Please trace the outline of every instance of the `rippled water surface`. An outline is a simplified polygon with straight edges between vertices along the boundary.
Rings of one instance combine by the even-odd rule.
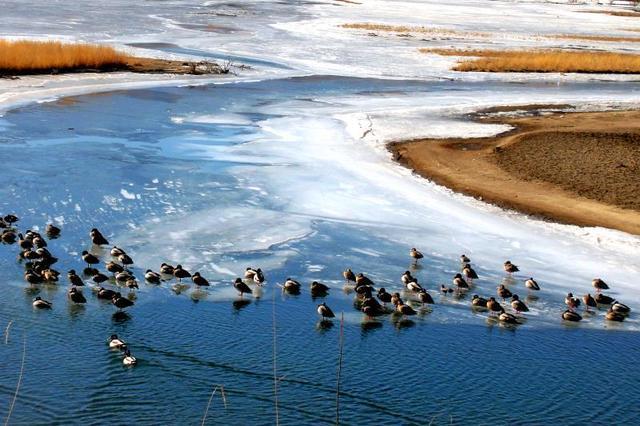
[[[415,93],[446,103],[447,84],[315,77],[254,83],[130,91],[80,97],[18,109],[0,118],[0,150],[3,160],[0,211],[20,214],[20,229],[41,228],[50,220],[61,225],[64,233],[48,247],[59,259],[57,270],[82,269],[78,253],[90,247],[87,233],[94,225],[134,257],[136,275],[165,261],[201,271],[213,283],[210,289],[174,291],[172,281],[158,286],[144,284],[131,295],[137,301],[126,319],[114,317],[115,307],[97,300],[86,287],[87,306],[70,306],[66,299],[67,283],[28,289],[22,278],[23,265],[16,261],[17,246],[0,245],[3,285],[0,308],[0,326],[8,329],[1,344],[0,411],[7,413],[16,388],[25,346],[24,370],[11,422],[23,424],[200,424],[214,386],[224,385],[227,407],[216,393],[206,418],[209,424],[272,424],[276,420],[273,393],[273,318],[276,324],[279,414],[282,424],[333,423],[340,323],[322,327],[307,287],[313,279],[332,286],[326,301],[337,313],[344,312],[344,363],[342,371],[341,417],[345,424],[533,424],[636,423],[640,415],[638,394],[640,345],[635,314],[617,328],[603,322],[603,312],[587,315],[583,324],[568,327],[559,320],[565,286],[574,285],[588,292],[590,271],[566,277],[560,275],[558,253],[589,260],[595,252],[571,238],[559,239],[548,233],[528,237],[526,226],[505,216],[495,225],[485,213],[430,187],[392,166],[378,169],[383,155],[347,137],[338,114],[358,112],[357,99],[386,96],[393,103]],[[538,299],[527,298],[531,308],[526,323],[511,329],[469,309],[469,298],[441,297],[434,289],[458,271],[457,254],[469,252],[481,277],[473,291],[489,297],[501,281],[524,296],[523,278],[542,275],[543,290]],[[410,267],[436,298],[436,305],[408,321],[392,316],[369,322],[353,307],[354,294],[344,290],[340,272],[346,267],[365,272],[380,286],[400,292],[399,274]],[[261,266],[267,273],[267,285],[241,303],[229,283],[249,265]],[[114,332],[128,340],[139,366],[123,368],[119,354],[108,350],[105,339]],[[305,283],[300,296],[283,295],[277,285],[290,275]],[[631,272],[616,267],[617,254],[597,249],[623,284],[629,284]],[[506,277],[499,268],[506,255],[522,266],[524,276]],[[404,179],[417,194],[430,190],[425,201],[401,192],[390,179]],[[417,244],[428,256],[417,266],[408,261],[407,248]],[[33,311],[30,300],[37,294],[54,303],[52,311]],[[499,86],[505,98],[522,99],[527,92],[516,86]],[[456,89],[475,93],[496,88],[457,84]],[[592,88],[577,86],[563,91],[577,98]],[[538,96],[553,98],[555,88],[542,86]]]

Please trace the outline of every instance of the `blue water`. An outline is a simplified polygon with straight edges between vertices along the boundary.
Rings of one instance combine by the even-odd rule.
[[[399,225],[331,220],[318,216],[302,220],[289,213],[290,200],[253,188],[261,175],[274,168],[293,173],[302,165],[278,162],[278,157],[250,147],[259,136],[258,123],[283,113],[274,107],[283,101],[316,102],[319,97],[441,92],[454,88],[450,84],[316,77],[242,84],[129,91],[71,98],[12,111],[0,120],[0,152],[5,160],[1,171],[0,211],[20,214],[19,228],[40,227],[52,220],[62,223],[63,235],[48,246],[60,258],[56,270],[83,269],[78,254],[91,246],[87,234],[94,225],[139,261],[133,270],[140,279],[147,266],[157,270],[160,261],[181,262],[192,271],[201,270],[214,285],[207,290],[188,289],[176,294],[170,281],[159,286],[144,284],[132,294],[136,303],[125,320],[114,316],[115,307],[97,300],[88,287],[83,290],[89,302],[83,308],[67,304],[65,275],[58,286],[27,287],[22,278],[23,265],[16,261],[17,246],[0,246],[4,283],[0,307],[0,329],[9,325],[7,343],[0,341],[0,413],[7,414],[14,394],[26,345],[23,377],[11,419],[12,424],[200,424],[214,386],[224,386],[227,407],[216,392],[208,412],[207,424],[275,424],[272,351],[274,310],[276,327],[279,413],[281,424],[334,423],[339,324],[323,328],[316,314],[307,286],[313,279],[328,283],[332,288],[326,302],[337,312],[345,312],[341,405],[343,424],[636,424],[640,418],[639,370],[633,362],[640,354],[640,335],[622,325],[613,330],[602,321],[602,312],[587,319],[599,327],[561,326],[562,299],[549,292],[529,304],[538,313],[518,328],[508,328],[469,308],[469,299],[434,296],[438,304],[406,322],[392,315],[372,322],[353,309],[354,294],[342,290],[341,271],[346,267],[365,271],[381,286],[400,291],[399,275],[410,266],[404,245],[389,237]],[[416,272],[430,290],[449,279],[458,266],[456,259],[439,256],[440,247],[433,247]],[[268,281],[261,293],[242,304],[230,285],[234,276],[248,266],[264,266]],[[128,341],[140,365],[124,369],[118,353],[107,350],[106,338],[115,332]],[[239,122],[217,123],[177,122],[171,118],[229,112],[243,118]],[[505,275],[481,266],[476,291],[489,296]],[[304,283],[301,296],[283,295],[276,284],[290,275]],[[37,294],[54,303],[52,311],[33,311],[30,300]],[[277,229],[281,237],[265,245],[253,237]],[[503,86],[478,88],[456,84],[456,90],[522,90]],[[229,147],[246,147],[248,155],[229,154]],[[327,175],[327,196],[336,184]]]

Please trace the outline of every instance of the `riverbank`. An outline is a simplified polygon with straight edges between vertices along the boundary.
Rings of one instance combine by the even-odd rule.
[[[424,177],[451,189],[499,206],[549,220],[584,226],[601,226],[640,235],[640,111],[584,113],[557,112],[550,115],[540,115],[529,111],[523,116],[505,118],[494,115],[500,109],[476,114],[475,119],[484,123],[499,123],[514,126],[513,130],[493,137],[477,138],[425,139],[390,144],[389,148],[397,160]]]

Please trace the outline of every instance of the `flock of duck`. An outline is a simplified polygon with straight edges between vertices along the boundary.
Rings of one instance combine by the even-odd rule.
[[[406,289],[406,302],[399,292],[389,293],[382,287],[376,291],[372,280],[363,274],[348,269],[342,272],[347,285],[357,293],[355,306],[369,318],[392,314],[399,315],[403,318],[418,314],[412,305],[428,305],[435,304],[433,297],[408,270],[399,278]],[[92,289],[98,299],[110,301],[117,309],[116,315],[125,315],[124,310],[134,305],[133,296],[125,297],[119,292],[101,286],[108,281],[114,281],[118,285],[132,289],[138,288],[138,281],[130,269],[134,262],[124,249],[114,246],[109,251],[110,260],[101,260],[98,254],[86,250],[81,253],[81,260],[86,266],[82,272],[82,276],[96,284]],[[24,280],[31,285],[58,283],[60,273],[51,267],[59,260],[48,251],[46,237],[33,230],[26,230],[23,234],[15,227],[20,218],[11,214],[0,218],[0,240],[5,244],[17,244],[20,248],[19,259],[25,262]],[[595,291],[595,297],[588,293],[580,299],[568,293],[565,299],[567,309],[560,315],[564,321],[577,322],[583,320],[578,310],[582,301],[586,311],[606,307],[605,320],[621,322],[630,314],[630,308],[602,292],[610,288],[601,278],[591,281]],[[487,298],[474,294],[470,303],[474,310],[487,311],[499,321],[506,324],[518,324],[529,309],[525,303],[502,283],[495,292],[502,303],[494,297]],[[190,279],[197,288],[209,286],[209,281],[198,272],[191,273],[179,264],[175,266],[162,262],[158,272],[147,269],[144,275],[145,281],[151,284],[158,284],[175,278],[180,286],[183,279]],[[454,275],[451,288],[441,284],[440,291],[445,296],[452,293],[461,295],[470,291],[474,286],[473,281],[479,278],[468,257],[463,254],[460,258],[461,272]],[[243,278],[238,276],[232,284],[242,299],[244,294],[250,294],[254,292],[248,283],[263,286],[266,279],[263,271],[259,268],[247,267]],[[66,274],[69,282],[68,299],[70,303],[81,305],[88,302],[79,287],[85,286],[85,280],[72,269]],[[115,334],[108,339],[109,347],[123,351],[123,365],[135,365],[137,360],[130,352],[126,343]],[[314,280],[309,287],[313,298],[322,298],[328,295],[330,287]],[[292,294],[300,294],[302,286],[296,279],[287,278],[281,286],[283,291]],[[92,244],[99,248],[109,245],[109,241],[95,227],[89,234]],[[335,316],[334,311],[324,302],[316,306],[323,324]],[[61,229],[49,223],[44,230],[49,240],[60,237]],[[34,308],[51,309],[53,304],[36,295],[32,303]],[[540,291],[540,286],[532,277],[523,282],[530,293]],[[519,271],[518,267],[507,260],[504,264],[504,271],[510,275]],[[413,247],[408,254],[416,263],[425,256]],[[108,276],[96,267],[103,263]],[[506,307],[510,307],[512,312],[507,312]],[[391,304],[394,308],[387,308],[387,304]]]

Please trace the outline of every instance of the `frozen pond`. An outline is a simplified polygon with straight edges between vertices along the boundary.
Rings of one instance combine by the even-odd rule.
[[[522,84],[359,79],[326,75],[246,83],[137,90],[67,98],[10,111],[0,119],[0,149],[3,159],[0,211],[19,213],[21,229],[41,227],[50,220],[62,225],[64,235],[50,244],[50,250],[60,257],[56,270],[82,269],[78,254],[88,246],[88,230],[95,226],[135,258],[137,275],[166,261],[200,271],[214,284],[207,291],[186,290],[176,295],[169,282],[160,286],[142,285],[128,321],[113,321],[114,307],[99,302],[86,288],[89,303],[82,310],[67,306],[65,286],[41,288],[41,295],[55,304],[52,312],[33,312],[14,246],[0,246],[5,285],[0,324],[13,321],[0,375],[0,406],[9,406],[19,372],[24,335],[28,349],[23,385],[11,420],[23,423],[197,423],[201,419],[213,386],[222,383],[227,391],[228,408],[216,396],[209,412],[211,422],[231,424],[273,423],[272,322],[273,303],[277,317],[281,421],[286,424],[333,423],[338,327],[320,329],[307,285],[315,279],[333,287],[325,301],[337,312],[345,312],[344,422],[357,425],[374,418],[381,424],[563,422],[567,421],[632,422],[640,405],[634,390],[640,371],[619,369],[640,352],[637,314],[615,328],[604,321],[603,312],[587,316],[577,328],[563,325],[559,317],[567,290],[581,295],[591,290],[591,279],[599,275],[612,285],[612,294],[637,310],[639,298],[633,287],[639,271],[637,238],[613,231],[552,225],[493,209],[426,182],[390,162],[382,141],[401,136],[407,122],[415,123],[414,133],[478,135],[500,130],[463,121],[461,116],[483,106],[517,103],[586,103],[608,105],[607,100],[634,101],[636,96],[634,83]],[[411,267],[407,250],[416,245],[427,255],[414,272],[438,303],[406,323],[390,316],[370,323],[353,306],[354,295],[343,291],[342,269],[362,271],[388,290],[401,291],[400,274]],[[480,276],[472,293],[493,296],[497,285],[505,280],[524,297],[523,280],[534,275],[543,288],[524,324],[509,330],[469,308],[469,298],[441,297],[435,289],[442,283],[449,284],[463,252],[470,256]],[[239,304],[231,281],[250,265],[260,266],[267,273],[267,286],[249,305]],[[103,342],[113,332],[129,339],[140,367],[125,371]],[[301,296],[283,296],[277,285],[290,275],[304,283]],[[500,267],[509,258],[523,270],[510,280]],[[593,407],[594,396],[604,388],[608,395]],[[571,392],[571,405],[562,401]]]

